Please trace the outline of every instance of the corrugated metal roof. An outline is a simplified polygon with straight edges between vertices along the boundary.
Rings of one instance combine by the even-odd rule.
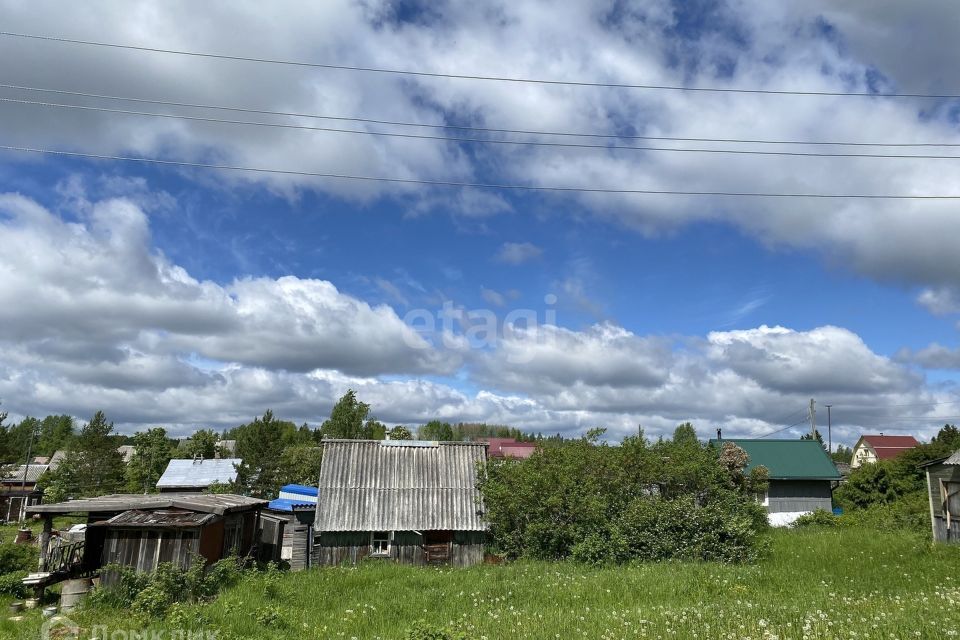
[[[324,440],[324,452],[319,481],[319,498],[315,526],[318,531],[445,530],[485,530],[479,491],[476,487],[478,465],[485,462],[486,443],[438,443],[403,446],[401,441]]]
[[[2,484],[15,484],[24,482],[24,473],[26,468],[26,484],[35,484],[40,477],[48,470],[49,465],[43,464],[31,464],[29,465],[20,465],[6,474],[2,479]]]
[[[85,499],[71,500],[65,502],[27,506],[27,513],[100,513],[119,512],[134,509],[144,510],[177,508],[221,515],[232,512],[264,507],[268,504],[266,500],[231,494],[188,494],[167,493],[146,495],[138,494],[117,494]]]
[[[316,501],[301,501],[284,498],[278,498],[273,500],[268,504],[268,508],[275,511],[291,512],[297,510],[316,509]]]
[[[280,490],[281,497],[285,494],[291,494],[301,496],[306,496],[316,498],[318,491],[317,487],[295,484],[288,484],[281,487]]]
[[[242,463],[242,459],[228,458],[226,459],[207,459],[203,460],[183,459],[170,460],[167,468],[157,483],[157,489],[182,488],[205,488],[216,483],[230,483],[236,480],[237,475],[236,466]]]
[[[955,452],[944,461],[944,464],[951,465],[960,465],[960,450]]]
[[[203,526],[219,518],[216,514],[182,510],[128,510],[105,521],[91,524],[90,526],[109,527],[144,528],[191,528]]]
[[[731,442],[744,450],[749,457],[747,472],[753,467],[761,465],[767,467],[770,479],[789,480],[809,479],[814,480],[841,480],[841,475],[821,444],[814,440],[739,439],[729,439],[725,438],[721,441],[713,440],[709,441],[719,446],[726,442]]]
[[[884,460],[893,458],[905,451],[916,447],[920,444],[913,436],[907,435],[896,435],[892,436],[882,435],[862,435],[855,448],[862,442],[866,442],[870,447],[874,449],[878,459]]]

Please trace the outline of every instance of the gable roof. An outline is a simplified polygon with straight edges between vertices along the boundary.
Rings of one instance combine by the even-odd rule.
[[[820,443],[814,440],[737,439],[724,439],[720,441],[710,440],[712,444],[721,445],[725,442],[731,442],[742,448],[749,457],[747,472],[756,466],[762,465],[768,469],[770,480],[840,480],[841,476],[836,467]]]
[[[316,531],[364,531],[485,530],[479,492],[476,488],[478,466],[486,461],[486,443],[410,441],[325,440],[319,480],[319,496],[315,521]]]
[[[215,483],[229,483],[235,481],[237,476],[236,465],[242,464],[242,459],[228,458],[226,459],[205,459],[201,460],[187,459],[172,459],[155,486],[159,489],[206,488]]]
[[[32,463],[29,465],[20,465],[10,470],[0,479],[0,483],[7,485],[16,485],[24,482],[25,470],[26,474],[25,484],[35,484],[38,480],[49,468],[49,464],[36,464]]]
[[[882,460],[894,458],[902,452],[916,447],[920,444],[913,436],[907,435],[896,435],[890,436],[882,435],[862,435],[855,448],[865,441],[876,453],[878,458]]]

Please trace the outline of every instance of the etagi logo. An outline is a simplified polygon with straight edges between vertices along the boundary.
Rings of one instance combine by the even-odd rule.
[[[80,637],[80,626],[65,616],[55,616],[46,620],[41,628],[41,640],[78,640]]]

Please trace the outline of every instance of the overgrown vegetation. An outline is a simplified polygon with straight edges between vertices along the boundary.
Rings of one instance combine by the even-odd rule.
[[[732,444],[722,452],[699,443],[690,425],[680,425],[672,439],[650,443],[642,436],[628,438],[616,447],[599,442],[599,430],[579,440],[545,445],[529,459],[491,461],[480,485],[495,550],[511,558],[557,559],[567,558],[594,563],[636,560],[693,559],[734,562],[755,559],[760,549],[759,534],[767,528],[765,511],[752,497],[767,484],[761,467],[751,478],[743,475],[747,457]]]
[[[463,569],[410,567],[391,563],[367,562],[358,567],[332,567],[301,572],[245,575],[213,600],[174,603],[162,619],[130,615],[131,609],[88,605],[70,617],[88,631],[96,626],[147,631],[200,630],[217,633],[218,640],[299,640],[303,638],[346,638],[396,640],[480,640],[520,640],[657,638],[681,640],[727,638],[751,640],[905,639],[949,640],[960,627],[960,548],[930,544],[925,537],[904,532],[880,532],[854,528],[778,530],[767,533],[771,550],[755,564],[732,564],[693,562],[637,563],[605,568],[570,562],[528,561]],[[20,624],[0,619],[0,638],[39,638],[40,612],[34,611]]]

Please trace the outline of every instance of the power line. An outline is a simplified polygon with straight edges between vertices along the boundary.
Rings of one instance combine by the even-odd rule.
[[[762,439],[788,430],[801,424],[807,421],[807,416],[790,425],[773,431],[763,435],[759,436],[758,435],[758,439]]]
[[[785,198],[839,199],[895,200],[960,200],[960,195],[924,195],[825,193],[792,193],[670,190],[593,188],[589,187],[541,186],[501,183],[481,183],[447,180],[435,180],[342,174],[206,163],[67,151],[8,145],[0,145],[0,150],[59,156],[121,161],[148,164],[272,174],[371,182],[467,188],[512,190],[517,191],[618,194],[627,195],[666,195],[689,196]]]
[[[733,88],[721,87],[693,87],[674,85],[641,84],[545,79],[519,77],[433,72],[277,59],[172,49],[78,39],[54,36],[4,31],[0,31],[0,36],[68,44],[215,59],[333,70],[423,77],[533,84],[584,87],[727,93],[804,96],[839,96],[885,98],[918,98],[949,99],[960,98],[960,94],[878,93],[870,92],[817,91]]]
[[[697,137],[659,136],[628,134],[607,134],[580,132],[499,128],[450,124],[420,123],[349,116],[340,116],[250,108],[124,96],[0,83],[0,88],[5,88],[25,91],[147,104],[247,113],[265,115],[367,123],[393,126],[515,134],[608,139],[668,141],[779,145],[879,147],[960,147],[960,143],[913,142],[819,141]]]
[[[392,137],[458,143],[528,146],[564,148],[696,153],[826,158],[830,157],[886,159],[947,159],[960,160],[958,155],[855,153],[770,151],[738,149],[680,148],[628,145],[616,145],[539,141],[503,140],[376,131],[305,125],[237,120],[179,114],[160,113],[92,106],[0,97],[0,103],[7,103],[98,112],[237,125],[337,133],[383,137]]]

